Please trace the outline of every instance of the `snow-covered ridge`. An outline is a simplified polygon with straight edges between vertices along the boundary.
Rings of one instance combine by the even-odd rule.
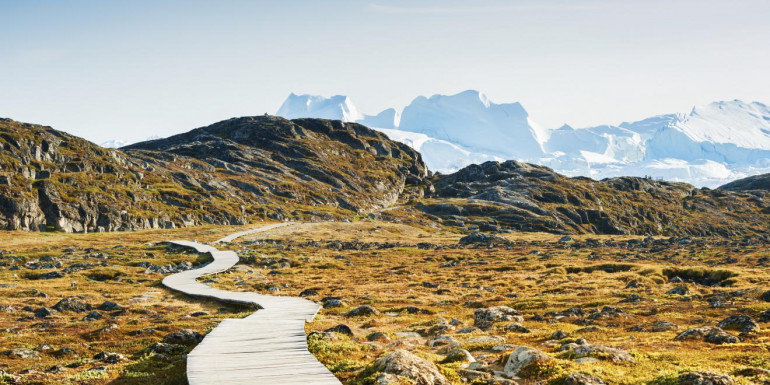
[[[291,94],[277,114],[288,118],[317,117],[361,123],[384,132],[392,139],[406,143],[422,153],[429,167],[434,171],[451,172],[470,164],[495,159],[514,159],[547,165],[566,175],[601,178],[625,175],[648,176],[670,180],[687,182],[700,186],[717,186],[734,179],[757,173],[770,171],[770,108],[759,102],[725,101],[694,107],[690,112],[661,115],[634,122],[583,128],[575,128],[565,125],[557,129],[543,129],[534,122],[520,103],[497,104],[478,91],[469,90],[453,95],[419,96],[401,111],[391,108],[376,115],[361,115],[347,96],[335,96],[331,98]]]

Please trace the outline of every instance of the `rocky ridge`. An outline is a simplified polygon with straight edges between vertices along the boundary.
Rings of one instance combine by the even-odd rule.
[[[0,228],[10,230],[51,230],[75,232],[130,230],[149,228],[169,228],[202,224],[243,224],[258,217],[312,219],[330,219],[350,216],[391,205],[403,197],[421,194],[428,171],[417,152],[359,124],[317,119],[288,120],[270,115],[231,119],[168,138],[135,144],[120,150],[105,149],[85,140],[48,127],[0,119]]]

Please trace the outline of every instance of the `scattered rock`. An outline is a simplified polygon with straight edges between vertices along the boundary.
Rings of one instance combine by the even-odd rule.
[[[554,340],[560,340],[568,337],[570,335],[569,334],[561,330],[556,330],[558,331],[553,332],[550,337],[549,339]]]
[[[628,329],[628,331],[637,332],[661,332],[677,330],[679,329],[678,325],[667,321],[656,321],[651,324],[647,325],[637,325],[632,327]]]
[[[504,329],[507,331],[513,332],[524,333],[530,333],[531,331],[520,323],[514,323],[506,325]]]
[[[387,342],[391,342],[392,340],[389,336],[384,333],[380,332],[374,332],[367,335],[366,338],[369,341]]]
[[[122,361],[126,361],[128,359],[123,355],[118,353],[110,352],[100,352],[93,357],[93,359],[101,361],[107,363],[112,364],[116,364]]]
[[[512,243],[512,242],[505,238],[497,235],[478,232],[475,232],[463,237],[459,240],[459,244],[464,245],[476,244],[493,245],[508,245]]]
[[[94,321],[102,318],[103,316],[100,312],[96,311],[92,311],[86,315],[83,319],[85,321]]]
[[[106,301],[99,305],[98,309],[104,311],[109,311],[120,310],[124,308],[124,307],[114,302],[110,301]]]
[[[507,306],[496,306],[493,307],[478,309],[474,312],[474,325],[483,330],[489,329],[495,322],[512,321],[520,323],[523,322],[523,318],[518,311]]]
[[[722,329],[718,327],[704,326],[706,327],[691,328],[681,333],[674,338],[675,341],[700,340],[711,343],[716,344],[735,343],[740,342],[738,338],[726,332]]]
[[[516,377],[521,372],[531,365],[537,365],[543,362],[551,361],[553,359],[546,354],[534,348],[521,346],[514,350],[509,356],[504,368],[505,374],[511,377]]]
[[[45,318],[53,315],[55,311],[53,309],[46,307],[41,307],[43,308],[36,309],[33,313],[36,318]]]
[[[726,318],[717,324],[717,327],[721,328],[725,330],[733,330],[741,332],[746,333],[753,331],[759,331],[760,329],[759,325],[751,317],[744,315],[734,315]]]
[[[606,382],[600,378],[592,375],[576,372],[568,374],[564,381],[564,385],[606,385]]]
[[[187,345],[188,344],[196,344],[203,340],[203,335],[197,332],[190,329],[183,329],[169,334],[164,337],[163,342],[167,343]]]
[[[0,353],[11,358],[28,359],[40,359],[39,353],[37,351],[30,349],[19,348],[13,349],[3,351]]]
[[[340,324],[325,330],[325,332],[334,332],[350,336],[353,336],[353,332],[350,327],[344,324]]]
[[[665,294],[670,295],[684,295],[688,294],[689,290],[687,286],[685,285],[682,285],[675,287],[666,292]]]
[[[734,381],[731,376],[703,371],[696,372],[692,372],[684,374],[679,377],[680,384],[685,385],[734,385]]]
[[[568,343],[562,346],[558,351],[570,351],[580,357],[592,357],[617,363],[629,362],[631,363],[635,362],[634,358],[627,351],[617,348],[601,345],[594,345],[589,343],[583,339],[580,339],[573,343]]]
[[[77,297],[68,297],[61,300],[53,306],[54,309],[61,312],[67,311],[72,312],[85,312],[91,310],[91,305],[85,302]]]
[[[379,315],[380,313],[378,310],[368,305],[362,305],[349,311],[347,314],[348,317],[364,316],[375,315]]]
[[[476,361],[472,354],[466,350],[462,349],[455,349],[450,351],[442,362],[442,363],[461,362],[466,362],[471,363]]]

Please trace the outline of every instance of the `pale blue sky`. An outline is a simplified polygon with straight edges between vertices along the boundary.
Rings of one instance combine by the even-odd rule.
[[[80,1],[0,0],[0,116],[47,125],[99,142],[110,139],[140,140],[152,135],[168,135],[236,116],[274,113],[290,92],[350,96],[363,112],[372,114],[388,107],[402,108],[416,96],[479,89],[497,103],[520,101],[537,123],[552,128],[566,122],[576,127],[637,119],[656,114],[688,110],[691,106],[716,100],[739,99],[770,103],[770,0],[644,0],[484,1]]]

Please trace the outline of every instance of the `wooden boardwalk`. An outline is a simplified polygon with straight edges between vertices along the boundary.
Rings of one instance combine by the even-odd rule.
[[[214,261],[200,268],[171,275],[163,279],[163,286],[193,296],[212,298],[223,301],[260,306],[260,310],[242,319],[225,319],[205,337],[201,343],[187,356],[187,376],[190,385],[228,384],[307,385],[341,385],[340,381],[308,352],[304,324],[312,320],[320,308],[318,304],[302,298],[263,295],[251,292],[232,292],[213,288],[197,281],[197,277],[226,271],[240,260],[234,251],[221,251],[211,246],[189,241],[170,241],[169,243],[192,248],[202,253],[211,253]],[[283,223],[233,234],[216,242],[225,243],[244,235],[268,230],[287,225]]]

